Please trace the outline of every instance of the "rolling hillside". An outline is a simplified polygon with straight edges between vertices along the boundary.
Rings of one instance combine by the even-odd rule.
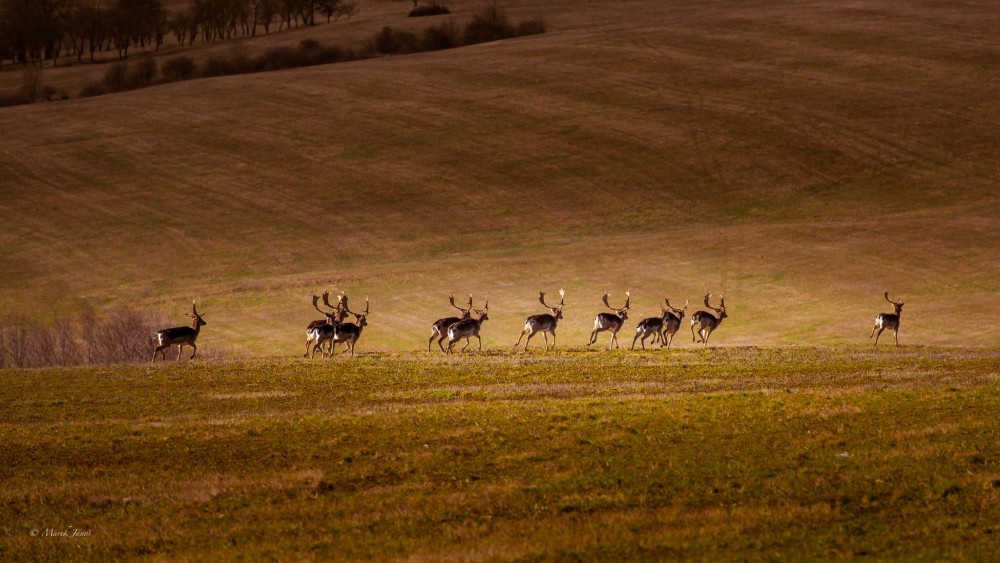
[[[726,293],[730,316],[712,339],[715,346],[866,343],[874,314],[891,308],[881,297],[884,288],[904,301],[902,344],[1000,346],[998,282],[1000,146],[1000,15],[991,2],[877,2],[846,6],[841,2],[727,2],[503,2],[512,19],[542,16],[549,30],[541,35],[451,50],[260,74],[191,81],[95,98],[0,109],[0,308],[11,314],[46,320],[81,310],[124,304],[171,313],[178,323],[194,298],[209,322],[199,343],[234,353],[300,354],[303,328],[314,317],[309,296],[328,288],[371,299],[372,316],[358,351],[418,349],[425,345],[430,322],[448,313],[449,292],[491,298],[483,345],[512,346],[526,315],[538,312],[537,291],[567,290],[566,318],[560,326],[560,345],[583,345],[605,289],[616,303],[631,288],[634,320],[653,314],[664,295],[697,308],[704,292]],[[361,41],[386,25],[419,29],[430,21],[410,22],[398,3],[369,2],[349,24],[315,28],[321,41]],[[454,0],[455,18],[465,18],[482,4]],[[295,41],[313,30],[302,30],[266,41]],[[65,80],[80,80],[81,67],[71,67]],[[632,341],[632,320],[620,340]],[[1,85],[17,79],[5,70]]]

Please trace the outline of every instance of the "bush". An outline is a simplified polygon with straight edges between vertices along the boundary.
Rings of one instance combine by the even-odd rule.
[[[386,26],[370,41],[370,50],[375,53],[384,54],[406,54],[420,51],[420,46],[417,37],[412,33],[404,31],[398,31],[394,30],[390,27]]]
[[[87,312],[75,318],[61,319],[50,326],[46,326],[9,319],[0,320],[0,368],[27,368],[48,366],[140,362],[149,361],[153,348],[152,338],[156,331],[169,326],[169,319],[159,313],[147,313],[124,308],[108,310],[100,316]]]
[[[462,32],[460,27],[453,19],[449,19],[439,24],[429,27],[424,30],[422,45],[424,49],[429,51],[455,48],[461,46],[462,38]]]
[[[26,105],[28,102],[22,94],[19,91],[18,93],[10,94],[0,95],[0,107],[8,107],[22,105]]]
[[[158,66],[156,62],[153,58],[146,58],[138,61],[128,74],[127,81],[129,88],[142,88],[152,84],[158,71]]]
[[[212,56],[207,59],[204,64],[201,75],[204,77],[214,77],[235,74],[236,70],[231,59],[227,57],[217,56]]]
[[[84,98],[98,96],[103,95],[107,93],[107,89],[101,84],[96,82],[87,85],[82,88],[77,97]]]
[[[450,11],[447,7],[436,2],[431,2],[433,3],[417,7],[409,12],[409,17],[419,17],[450,14]]]
[[[119,62],[111,65],[106,71],[103,80],[103,84],[107,92],[117,92],[124,91],[129,89],[129,80],[127,63],[123,62]]]
[[[303,65],[304,58],[301,50],[290,47],[274,47],[269,49],[255,59],[254,64],[255,71],[271,71],[297,67]]]
[[[490,6],[474,16],[472,20],[465,27],[464,44],[472,44],[488,42],[510,38],[516,36],[515,29],[508,19],[505,13],[497,6]]]
[[[191,79],[196,75],[197,69],[195,62],[191,57],[185,56],[181,56],[165,61],[162,67],[162,71],[163,79],[168,82]]]
[[[519,23],[517,29],[517,35],[521,36],[539,34],[545,33],[547,29],[547,24],[540,18],[536,18],[531,20],[526,20]]]

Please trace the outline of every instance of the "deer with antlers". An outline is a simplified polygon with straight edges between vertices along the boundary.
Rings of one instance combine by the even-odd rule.
[[[479,342],[479,349],[482,350],[481,339],[479,333],[483,322],[489,320],[488,313],[488,297],[482,310],[475,309],[478,317],[461,320],[449,326],[447,330],[449,341],[449,346],[445,353],[451,354],[455,343],[462,338],[466,339],[466,345],[460,350],[464,351],[470,343],[470,337],[475,336]]]
[[[630,292],[626,290],[626,303],[622,308],[618,309],[611,307],[608,301],[609,293],[605,293],[602,298],[605,305],[616,313],[598,313],[595,318],[594,326],[588,346],[597,342],[597,334],[604,331],[612,330],[612,337],[609,346],[609,350],[618,345],[617,336],[618,331],[622,328],[627,317],[627,312],[630,307]]]
[[[342,354],[350,351],[352,359],[354,355],[355,346],[361,335],[362,331],[367,324],[366,318],[369,313],[369,300],[366,296],[365,300],[366,308],[362,313],[355,313],[348,310],[349,313],[355,316],[357,323],[341,323],[334,327],[334,332],[333,339],[334,345],[337,343],[344,343],[346,347]]]
[[[192,308],[192,312],[186,315],[193,319],[193,327],[182,326],[169,328],[158,331],[154,338],[156,345],[151,361],[155,361],[157,354],[162,354],[165,361],[166,359],[164,350],[173,345],[178,345],[178,350],[177,361],[180,361],[181,349],[184,345],[192,346],[193,350],[190,360],[194,358],[197,351],[196,340],[200,332],[200,327],[207,324],[197,311],[195,302],[193,302]]]
[[[527,339],[525,343],[524,350],[526,352],[531,339],[536,333],[541,332],[545,341],[545,349],[549,350],[548,342],[546,333],[553,334],[552,350],[555,346],[556,336],[556,329],[558,321],[563,318],[562,312],[564,305],[564,290],[560,288],[559,292],[561,300],[556,307],[549,306],[544,301],[545,292],[539,292],[539,300],[542,305],[551,311],[551,314],[541,314],[529,316],[525,322],[524,328],[514,348],[516,349],[519,345],[522,338],[527,334]]]
[[[710,335],[721,323],[727,316],[724,296],[720,295],[720,308],[715,308],[710,305],[710,301],[711,293],[705,295],[704,302],[706,307],[716,312],[717,316],[702,310],[697,311],[691,318],[692,341],[696,342],[695,336],[696,326],[698,327],[697,332],[706,347]]]
[[[900,320],[901,310],[904,304],[902,301],[898,302],[893,301],[889,298],[888,291],[885,291],[884,296],[886,300],[894,306],[894,313],[881,313],[876,316],[873,329],[870,337],[875,336],[875,346],[877,346],[879,337],[886,328],[892,328],[896,346],[898,346],[898,332],[900,325]],[[876,336],[876,330],[879,332]]]
[[[645,318],[637,325],[636,332],[631,348],[633,351],[636,340],[641,338],[640,343],[645,351],[644,341],[652,335],[654,344],[658,339],[661,343],[661,347],[665,346],[669,349],[673,336],[677,331],[688,306],[686,302],[684,309],[673,308],[669,303],[669,298],[665,298],[667,309],[660,305],[661,316]]]
[[[331,311],[324,311],[318,307],[319,296],[313,295],[313,305],[316,310],[325,315],[327,319],[314,320],[307,327],[306,331],[307,339],[306,344],[305,357],[310,357],[310,347],[312,347],[312,356],[314,357],[317,349],[321,349],[322,344],[329,342],[329,349],[326,355],[332,355],[335,344],[333,340],[334,328],[342,322],[347,314],[347,297],[345,293],[338,294],[338,302],[336,306],[332,305],[329,300],[329,291],[324,291],[322,298],[324,304]]]
[[[468,307],[464,308],[460,307],[455,304],[455,296],[451,295],[449,298],[451,305],[462,313],[460,317],[448,317],[439,319],[432,324],[432,333],[428,341],[428,352],[431,352],[431,344],[435,337],[438,337],[438,344],[442,351],[445,352],[442,342],[447,336],[447,328],[456,322],[471,318],[471,313],[473,301],[471,293],[468,298]]]

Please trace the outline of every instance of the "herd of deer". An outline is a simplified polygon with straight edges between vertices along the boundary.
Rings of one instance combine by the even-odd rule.
[[[347,294],[338,294],[336,306],[329,302],[329,291],[322,295],[323,304],[330,310],[319,309],[319,296],[313,295],[313,307],[326,318],[311,322],[306,329],[305,357],[315,357],[318,350],[325,356],[332,356],[337,343],[345,344],[344,353],[350,352],[353,358],[355,346],[367,324],[366,318],[369,313],[369,300],[365,298],[365,310],[359,314],[349,311]],[[428,353],[435,338],[442,351],[451,354],[455,344],[463,338],[466,342],[462,352],[468,347],[473,336],[477,338],[480,351],[482,346],[479,334],[483,323],[488,319],[488,298],[482,310],[474,308],[472,294],[468,299],[467,307],[458,307],[453,294],[449,299],[452,306],[461,312],[461,316],[437,319],[431,326],[432,333],[428,341]],[[668,350],[674,336],[679,329],[688,307],[687,301],[682,309],[674,308],[666,297],[665,306],[660,306],[660,316],[648,317],[638,323],[631,349],[639,341],[645,351],[645,341],[652,336],[652,344],[658,342]],[[555,307],[545,303],[545,292],[539,292],[539,302],[551,312],[529,316],[514,348],[520,346],[521,340],[527,335],[523,350],[527,351],[531,338],[540,332],[543,336],[546,350],[554,348],[557,324],[563,317],[564,291],[559,289],[560,301]],[[197,350],[195,342],[202,326],[206,323],[193,304],[191,316],[194,326],[173,327],[159,331],[154,338],[155,346],[152,361],[160,354],[166,359],[164,350],[173,345],[178,346],[177,361],[184,345],[192,346],[192,360]],[[611,306],[606,292],[602,298],[604,305],[614,313],[602,312],[596,315],[588,346],[596,343],[599,332],[611,331],[610,349],[618,346],[617,334],[624,326],[630,306],[630,292],[626,291],[624,307],[616,308]],[[706,347],[710,336],[727,316],[724,297],[720,296],[720,308],[710,306],[711,294],[705,294],[704,305],[716,313],[700,310],[692,315],[690,323],[693,342],[702,342]],[[894,306],[894,313],[877,314],[870,338],[875,337],[875,347],[883,330],[892,329],[897,347],[901,312],[904,302],[891,301],[886,290],[885,299]],[[344,322],[348,314],[355,316],[356,323]],[[549,347],[547,334],[552,334],[552,347]],[[446,337],[449,343],[446,350],[442,343]]]

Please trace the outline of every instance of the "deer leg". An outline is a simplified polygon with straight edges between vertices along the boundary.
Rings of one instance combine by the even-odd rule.
[[[312,339],[310,338],[306,340],[305,348],[305,352],[304,357],[309,357],[310,347],[312,343]]]
[[[664,340],[665,340],[666,344],[666,348],[669,350],[672,339],[674,335],[674,333],[669,333],[671,334],[668,334]]]
[[[552,332],[553,336],[553,340],[551,349],[554,350],[556,343],[556,334],[554,328]]]
[[[527,340],[525,341],[525,345],[523,349],[524,353],[525,352],[527,351],[530,340],[534,335],[536,333],[529,333],[528,336]],[[519,341],[517,342],[520,342],[520,338]]]
[[[466,337],[466,343],[460,351],[464,352],[465,350],[471,343],[470,337]]]
[[[482,349],[481,337],[477,334],[474,335],[478,338],[477,339],[479,347],[479,351],[483,350]]]
[[[712,331],[708,330],[704,330],[704,342],[706,348],[707,346],[708,340]]]
[[[441,348],[442,352],[446,352],[442,344],[443,340],[448,337],[447,336],[446,334],[442,334],[440,338],[438,340],[439,347]]]
[[[440,336],[440,332],[435,328],[432,327],[432,334],[429,339],[428,342],[428,352],[431,352],[431,345],[435,337],[436,336]]]
[[[886,328],[882,327],[883,328],[879,329],[875,337],[875,341],[874,346],[878,347],[877,346],[879,337],[884,330]]]
[[[871,338],[875,335],[875,331],[878,329],[878,325],[877,320],[874,326],[871,333],[869,338]]]
[[[631,346],[631,350],[634,350],[634,345],[636,341],[639,337],[641,333],[637,330],[635,335]],[[643,350],[644,348],[644,342],[645,338],[643,338]]]
[[[192,355],[191,355],[189,359],[194,359],[195,355],[196,355],[197,349],[196,345],[193,341],[190,345],[193,349]]]
[[[549,347],[548,343],[547,334],[546,332],[542,332],[545,345],[545,350],[548,351]]]
[[[899,346],[898,339],[898,328],[896,328],[894,329],[894,333],[895,345],[898,346]]]
[[[691,325],[692,338],[692,342],[694,343],[698,342],[697,341],[695,337],[695,325],[693,322]]]
[[[525,328],[527,329],[522,330],[522,332],[519,336],[519,340],[517,342],[514,347],[515,349],[519,346],[522,339],[524,338],[525,334],[529,334],[528,340],[530,341],[531,336],[530,331],[530,329]],[[526,350],[527,346],[526,344],[525,348]]]

